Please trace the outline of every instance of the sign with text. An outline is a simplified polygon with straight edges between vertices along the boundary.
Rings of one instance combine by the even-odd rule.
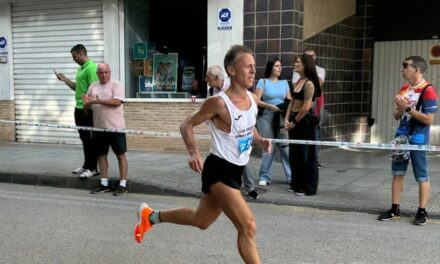
[[[218,30],[231,30],[232,28],[232,13],[230,8],[219,8],[218,11]]]

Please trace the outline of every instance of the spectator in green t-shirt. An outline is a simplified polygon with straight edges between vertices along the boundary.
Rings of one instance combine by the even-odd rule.
[[[84,110],[84,103],[82,99],[82,96],[87,93],[89,86],[94,82],[98,80],[97,71],[97,65],[92,60],[88,58],[85,46],[81,44],[76,44],[71,50],[71,54],[74,61],[80,66],[77,71],[75,83],[62,73],[56,74],[58,79],[62,81],[72,89],[75,93],[75,98],[76,102],[74,114],[75,120],[75,124],[78,126],[86,126],[93,127],[93,116],[92,109]],[[71,172],[75,174],[80,174],[80,179],[85,179],[99,174],[97,170],[97,157],[92,144],[92,132],[90,131],[78,130],[83,145],[84,157],[84,164]]]

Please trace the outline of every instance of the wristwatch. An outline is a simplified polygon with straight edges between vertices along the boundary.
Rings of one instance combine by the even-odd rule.
[[[413,107],[408,106],[405,110],[405,112],[410,112],[412,108]]]

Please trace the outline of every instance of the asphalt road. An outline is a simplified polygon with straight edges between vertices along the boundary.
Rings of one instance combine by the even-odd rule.
[[[0,184],[0,263],[151,263],[155,264],[168,263],[242,263],[236,248],[236,231],[224,214],[208,230],[202,231],[194,228],[164,224],[156,225],[141,244],[136,244],[133,239],[132,228],[137,220],[136,213],[139,202],[146,201],[155,208],[169,208],[179,206],[197,206],[198,199],[178,197],[128,194],[122,197],[113,197],[110,193],[99,195],[91,195],[87,191],[79,190],[4,184]],[[392,222],[378,222],[375,215],[361,213],[341,212],[268,204],[250,203],[256,215],[258,227],[257,241],[263,263],[440,263],[440,257],[440,221],[432,220],[424,227],[411,225],[411,218],[405,218]]]

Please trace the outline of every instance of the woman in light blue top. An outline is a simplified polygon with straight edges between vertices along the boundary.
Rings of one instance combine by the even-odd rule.
[[[260,101],[258,105],[259,107],[264,109],[262,115],[258,117],[257,127],[261,136],[267,138],[288,139],[288,135],[282,127],[280,130],[280,118],[279,114],[284,111],[279,108],[285,105],[285,100],[291,100],[291,95],[289,89],[289,83],[285,80],[280,80],[279,78],[281,74],[282,66],[281,61],[277,58],[267,61],[264,77],[258,81],[255,93]],[[260,180],[258,185],[265,186],[271,183],[272,179],[272,165],[274,157],[274,150],[270,154],[266,153],[262,153],[262,162],[260,167],[259,176]],[[274,144],[274,148],[278,148],[278,153],[280,153],[282,165],[285,173],[285,179],[287,183],[291,183],[291,169],[289,163],[289,144]]]

